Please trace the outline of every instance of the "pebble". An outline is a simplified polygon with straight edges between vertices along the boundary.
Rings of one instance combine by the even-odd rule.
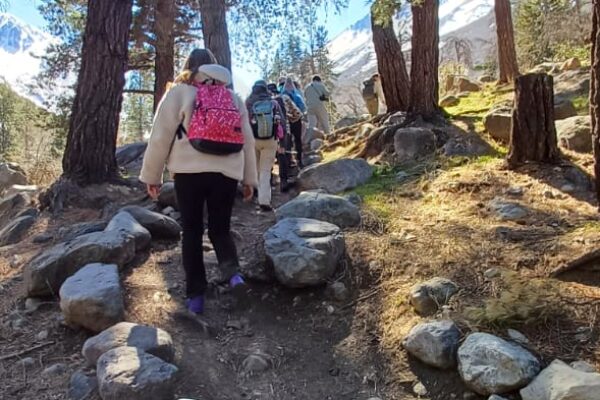
[[[57,363],[48,367],[42,371],[42,376],[47,377],[58,376],[63,374],[67,371],[67,367],[66,365],[61,363]]]
[[[330,315],[334,313],[335,312],[335,308],[331,305],[328,305],[326,308],[327,313]]]
[[[501,274],[500,270],[496,268],[489,268],[483,274],[487,281],[488,280],[489,280],[499,277]]]
[[[46,329],[41,331],[36,335],[36,340],[39,341],[45,341],[49,336],[49,331]]]
[[[518,331],[513,329],[508,329],[507,332],[509,337],[514,341],[523,344],[528,344],[529,342],[528,338],[525,335]]]
[[[292,303],[294,307],[300,306],[299,305],[301,302],[301,298],[300,296],[296,296],[295,298],[294,296]]]
[[[428,392],[425,386],[420,382],[418,382],[413,388],[413,392],[418,396],[427,396]]]
[[[18,361],[16,364],[19,367],[27,369],[31,368],[35,366],[35,360],[31,357],[27,357]]]
[[[29,313],[31,313],[37,311],[42,304],[42,303],[39,299],[35,298],[27,298],[25,302],[25,311]]]
[[[523,187],[515,186],[507,189],[505,193],[508,195],[518,197],[518,196],[522,196],[524,194],[524,190]]]
[[[335,301],[342,302],[346,301],[349,297],[349,292],[346,286],[343,282],[335,282],[328,287],[328,291],[330,295]]]
[[[269,362],[262,356],[258,354],[251,354],[243,361],[242,366],[245,373],[249,374],[261,372],[266,371],[269,367]]]

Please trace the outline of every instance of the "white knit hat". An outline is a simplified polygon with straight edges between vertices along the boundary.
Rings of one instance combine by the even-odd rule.
[[[198,72],[204,74],[210,78],[228,85],[231,83],[231,75],[230,71],[226,68],[218,64],[206,64],[198,67]]]

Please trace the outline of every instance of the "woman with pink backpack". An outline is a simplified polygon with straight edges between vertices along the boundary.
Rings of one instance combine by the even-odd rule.
[[[207,282],[203,258],[202,238],[204,230],[203,210],[206,204],[208,212],[208,234],[216,253],[220,268],[234,294],[244,294],[248,288],[239,272],[239,261],[236,248],[230,232],[232,210],[239,181],[243,183],[245,201],[250,201],[257,183],[254,135],[249,123],[248,112],[243,101],[226,87],[231,81],[230,71],[217,64],[214,55],[207,49],[195,49],[186,61],[183,72],[176,78],[174,86],[165,94],[157,109],[151,135],[145,155],[140,180],[146,184],[149,195],[156,200],[160,191],[165,166],[174,177],[177,199],[182,219],[183,232],[182,243],[182,256],[186,279],[187,308],[198,315],[204,311],[204,298]]]

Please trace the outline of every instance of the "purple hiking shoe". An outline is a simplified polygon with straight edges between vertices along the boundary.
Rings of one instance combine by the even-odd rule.
[[[243,278],[239,273],[237,273],[231,277],[229,281],[230,290],[234,297],[236,302],[235,306],[239,309],[244,309],[248,308],[249,292],[250,289]]]
[[[204,311],[204,297],[203,295],[199,295],[191,298],[186,301],[186,304],[189,311],[196,314],[202,314]]]

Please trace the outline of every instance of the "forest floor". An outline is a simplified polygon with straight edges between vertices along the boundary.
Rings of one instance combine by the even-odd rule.
[[[412,388],[420,380],[434,400],[460,399],[467,392],[456,372],[439,371],[408,358],[400,345],[410,328],[421,320],[408,304],[407,295],[412,285],[438,275],[452,279],[461,287],[445,314],[453,318],[465,332],[481,330],[507,337],[506,328],[516,328],[530,339],[529,348],[547,364],[557,357],[565,361],[585,360],[600,368],[599,334],[600,282],[595,264],[551,279],[552,270],[600,246],[600,221],[592,191],[564,192],[563,177],[574,167],[582,174],[591,174],[591,157],[568,152],[565,164],[509,171],[503,168],[502,151],[494,156],[441,158],[404,168],[378,167],[371,182],[355,190],[363,197],[363,223],[359,228],[346,231],[348,255],[333,279],[344,282],[352,294],[346,303],[335,303],[322,287],[309,290],[288,290],[276,284],[253,283],[248,307],[245,311],[227,309],[227,294],[214,294],[208,301],[205,321],[209,329],[179,313],[184,300],[179,244],[171,242],[154,242],[150,252],[140,257],[124,274],[127,320],[155,325],[171,332],[177,348],[177,364],[181,371],[176,395],[197,400],[312,400],[316,399],[365,400],[377,396],[384,400],[415,399]],[[60,217],[42,216],[28,239],[0,253],[0,356],[0,399],[64,399],[70,374],[84,365],[80,347],[90,334],[63,326],[57,301],[51,298],[36,312],[25,313],[21,271],[30,258],[49,245],[32,244],[32,237],[41,231],[56,233],[61,226],[100,218],[99,210],[69,210]],[[246,263],[263,263],[262,233],[276,222],[273,215],[257,212],[254,205],[238,203],[232,227],[240,234],[239,253]],[[498,197],[517,203],[528,210],[527,216],[517,221],[501,221],[489,206]],[[241,364],[248,354],[258,351],[267,355],[271,367],[265,372],[248,376]],[[64,374],[43,377],[41,370],[57,362],[67,364]],[[475,118],[455,122],[479,131]],[[22,317],[24,321],[17,330],[4,323]],[[496,268],[502,277],[488,280],[485,272]],[[25,357],[33,357],[35,364],[27,368],[18,362]],[[276,206],[288,200],[290,196],[275,195]],[[16,351],[20,356],[2,359]],[[129,200],[143,197],[138,191]],[[38,338],[47,329],[48,338]]]

